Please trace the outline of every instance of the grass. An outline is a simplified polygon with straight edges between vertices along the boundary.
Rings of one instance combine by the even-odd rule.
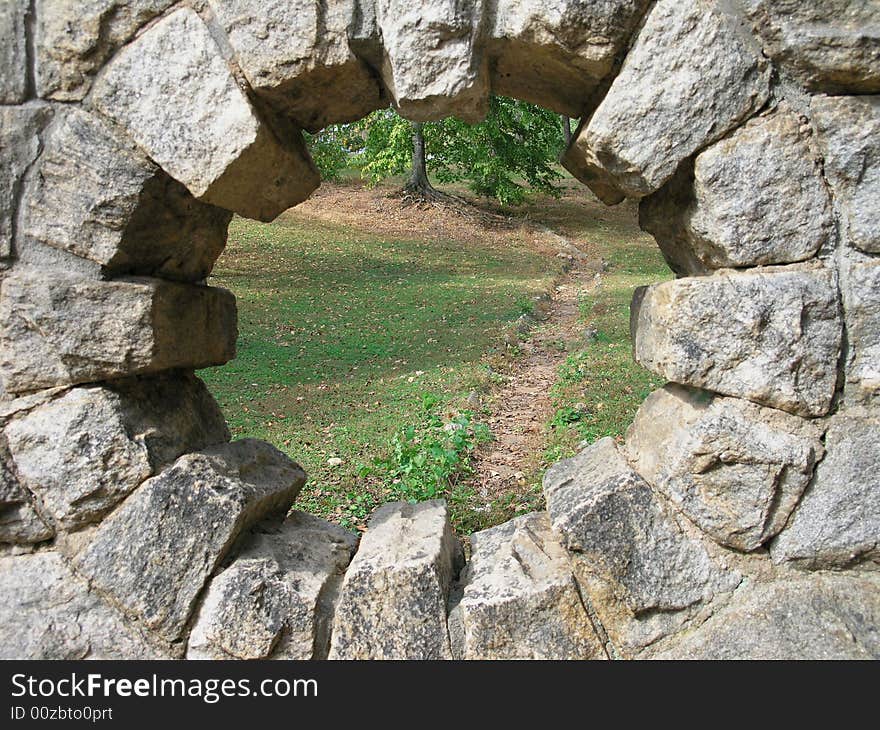
[[[211,284],[230,288],[239,299],[238,357],[228,365],[200,372],[222,407],[235,437],[257,437],[275,444],[304,466],[310,478],[297,503],[299,508],[349,526],[361,526],[375,507],[390,499],[413,497],[406,480],[381,463],[404,428],[413,427],[415,441],[426,449],[454,450],[435,427],[461,416],[459,403],[490,376],[485,363],[485,354],[498,346],[504,325],[519,316],[530,299],[546,290],[558,273],[556,261],[540,255],[514,234],[503,246],[471,240],[400,240],[371,234],[367,220],[363,228],[327,223],[287,214],[271,225],[233,219],[227,248],[215,269]],[[473,524],[464,495],[450,494],[456,524]],[[459,444],[462,462],[471,445]]]

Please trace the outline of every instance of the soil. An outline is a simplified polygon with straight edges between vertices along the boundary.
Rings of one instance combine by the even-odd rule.
[[[364,222],[369,220],[369,232],[399,239],[413,238],[441,241],[446,240],[489,242],[501,246],[507,245],[513,237],[520,241],[527,236],[538,252],[556,256],[560,250],[558,240],[530,225],[524,225],[521,219],[509,217],[491,206],[476,202],[469,205],[463,198],[460,205],[441,202],[410,202],[398,189],[385,186],[366,188],[359,182],[346,183],[324,183],[310,198],[282,216],[293,215],[300,219],[304,216],[328,223],[364,227]]]

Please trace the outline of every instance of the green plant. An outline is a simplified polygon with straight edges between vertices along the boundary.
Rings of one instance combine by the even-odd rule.
[[[555,196],[560,195],[556,184],[563,176],[556,161],[564,146],[558,115],[532,104],[502,97],[491,97],[487,119],[477,124],[467,124],[453,117],[424,124],[422,128],[428,171],[441,183],[466,182],[470,190],[478,195],[495,199],[505,205],[522,203],[529,192],[541,192]],[[391,107],[375,111],[360,121],[346,125],[332,125],[314,135],[307,135],[308,146],[323,179],[338,180],[343,169],[350,165],[359,166],[364,177],[374,184],[386,178],[407,173],[413,165],[413,123],[399,116]]]
[[[478,444],[491,439],[487,425],[472,421],[472,412],[461,411],[446,423],[436,411],[440,398],[428,393],[422,397],[424,417],[420,424],[404,426],[391,437],[390,453],[374,460],[373,465],[378,468],[400,498],[415,501],[436,498],[456,484],[461,476],[471,473],[470,454]]]
[[[344,125],[334,124],[327,127],[314,134],[304,133],[308,148],[314,162],[323,180],[330,181],[338,181],[342,179],[342,173],[349,164],[352,156],[360,147],[362,143],[359,137],[357,128],[353,125]]]
[[[556,428],[569,426],[582,420],[584,416],[583,410],[573,406],[564,406],[557,409],[551,421],[551,426]]]
[[[535,303],[534,299],[524,298],[521,297],[516,300],[516,310],[521,315],[533,315],[535,311]]]

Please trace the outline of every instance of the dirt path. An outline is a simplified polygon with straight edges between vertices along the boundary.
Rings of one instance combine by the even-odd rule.
[[[556,284],[547,318],[530,331],[530,337],[520,344],[523,353],[516,361],[503,386],[489,397],[484,405],[490,411],[486,421],[491,428],[493,440],[474,454],[472,461],[474,473],[469,480],[477,492],[488,503],[502,495],[519,492],[537,467],[544,447],[546,425],[552,414],[550,391],[557,378],[558,369],[568,354],[564,344],[583,336],[582,327],[578,322],[578,302],[580,294],[597,287],[600,267],[582,255],[575,258],[572,269]],[[562,251],[577,252],[568,241],[547,230],[546,235],[558,238]]]

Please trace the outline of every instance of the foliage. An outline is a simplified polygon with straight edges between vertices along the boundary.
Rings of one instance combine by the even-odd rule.
[[[343,171],[351,164],[352,156],[362,149],[363,142],[358,125],[346,124],[335,124],[327,127],[314,134],[304,133],[309,150],[323,180],[335,182],[341,180]]]
[[[423,398],[424,420],[418,424],[405,426],[392,436],[390,454],[374,459],[374,464],[394,486],[397,493],[403,499],[419,501],[438,497],[455,484],[460,477],[471,473],[469,455],[477,445],[490,439],[490,433],[486,424],[472,422],[472,412],[462,411],[445,423],[438,413],[439,397],[427,393]],[[373,473],[371,468],[362,466],[361,477]]]
[[[481,196],[494,198],[503,204],[520,204],[531,190],[557,195],[555,182],[563,177],[555,163],[564,145],[560,116],[532,104],[503,97],[491,97],[488,117],[483,122],[471,125],[454,118],[426,123],[424,129],[428,171],[441,183],[466,182],[471,191]],[[388,108],[373,113],[364,119],[351,125],[335,125],[310,138],[310,148],[324,178],[334,179],[349,160],[360,167],[364,176],[373,183],[392,176],[406,174],[412,165],[412,124]]]
[[[385,178],[406,173],[410,170],[412,162],[412,140],[413,128],[411,122],[399,116],[391,108],[376,111],[360,122],[363,126],[363,146],[358,156],[358,162],[364,176],[374,184]],[[425,124],[426,145],[430,132],[431,124]]]
[[[555,163],[563,147],[560,119],[558,115],[531,104],[501,97],[492,97],[488,119],[476,125],[468,125],[454,118],[432,125],[426,125],[426,145],[431,154],[430,164],[440,182],[467,181],[471,190],[478,195],[495,198],[505,205],[523,202],[528,189],[556,195],[557,191],[554,182],[562,177]]]

